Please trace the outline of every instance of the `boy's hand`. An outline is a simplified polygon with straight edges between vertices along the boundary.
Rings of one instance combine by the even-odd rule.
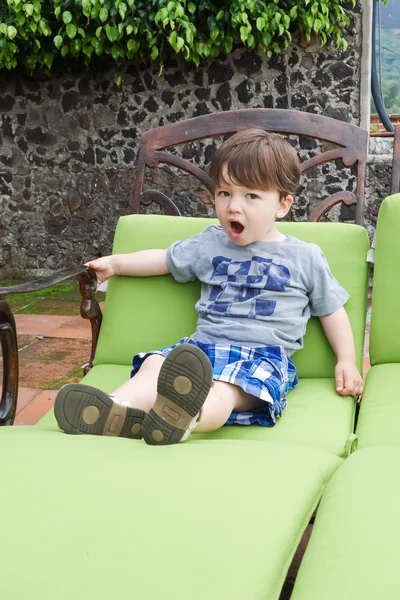
[[[363,380],[355,364],[352,360],[343,360],[338,362],[335,369],[336,389],[337,393],[343,396],[351,395],[352,396],[357,396],[363,393]]]
[[[96,271],[97,280],[99,285],[110,278],[111,276],[115,275],[115,270],[112,263],[110,256],[106,256],[84,264]]]

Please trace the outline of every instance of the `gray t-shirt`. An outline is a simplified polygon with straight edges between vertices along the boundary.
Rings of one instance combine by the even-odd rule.
[[[177,282],[187,282],[197,279],[202,282],[201,296],[195,307],[199,315],[194,339],[205,343],[234,344],[250,347],[280,345],[290,355],[302,347],[307,322],[311,315],[320,316],[333,313],[345,304],[349,296],[332,275],[323,253],[317,245],[301,241],[289,235],[284,241],[256,242],[240,248],[231,241],[221,226],[213,225],[185,241],[177,241],[169,247],[167,253],[167,266]]]

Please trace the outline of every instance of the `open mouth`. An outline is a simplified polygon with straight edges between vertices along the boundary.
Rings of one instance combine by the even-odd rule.
[[[231,221],[230,224],[231,230],[234,235],[239,235],[243,232],[244,228],[244,226],[240,223],[236,221]]]

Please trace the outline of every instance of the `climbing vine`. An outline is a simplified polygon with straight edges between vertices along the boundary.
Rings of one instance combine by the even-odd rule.
[[[322,45],[331,40],[339,49],[347,50],[346,29],[349,25],[349,3],[345,9],[343,0],[223,0],[218,2],[207,0],[6,0],[0,4],[0,68],[11,70],[22,64],[31,71],[40,68],[50,70],[56,61],[70,58],[82,60],[88,66],[97,57],[109,57],[118,67],[137,56],[150,61],[162,62],[166,56],[177,55],[186,61],[196,65],[209,56],[217,57],[221,52],[230,53],[235,45],[241,45],[270,55],[280,52],[290,44],[294,32],[299,32],[304,39],[318,38]],[[352,0],[353,8],[356,0]]]

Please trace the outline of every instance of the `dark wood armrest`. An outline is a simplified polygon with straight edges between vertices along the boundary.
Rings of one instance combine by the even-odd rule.
[[[87,267],[81,265],[76,267],[61,270],[50,276],[39,279],[29,282],[14,286],[6,287],[0,287],[0,296],[4,296],[19,293],[26,293],[38,291],[44,289],[72,278],[76,278],[80,275],[92,270]]]
[[[16,413],[18,389],[18,351],[15,321],[9,306],[5,301],[0,301],[0,337],[3,359],[3,384],[2,393],[0,401],[0,426],[12,425],[14,421]]]

